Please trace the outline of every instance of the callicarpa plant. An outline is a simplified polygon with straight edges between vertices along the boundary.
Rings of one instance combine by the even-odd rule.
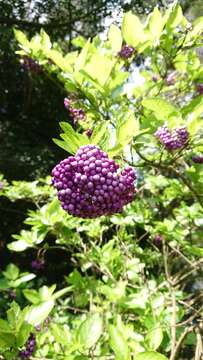
[[[0,194],[13,202],[20,199],[33,201],[33,207],[28,212],[20,233],[13,235],[7,249],[16,254],[26,251],[28,271],[35,269],[35,273],[22,274],[17,265],[11,264],[3,271],[0,284],[3,294],[0,328],[0,353],[3,359],[17,359],[23,356],[31,359],[96,360],[202,360],[202,274],[203,176],[202,157],[203,149],[202,134],[203,96],[197,84],[203,84],[203,66],[196,50],[202,44],[203,22],[202,16],[189,24],[179,4],[175,3],[162,12],[156,7],[144,21],[131,12],[124,13],[121,26],[111,25],[105,40],[98,35],[91,39],[77,37],[71,41],[72,49],[68,54],[52,41],[44,30],[30,39],[20,30],[14,30],[19,46],[18,55],[20,59],[28,57],[37,62],[51,81],[64,90],[61,101],[69,111],[60,121],[61,136],[52,140],[64,150],[64,155],[47,179],[41,179],[31,182],[14,182],[10,184],[2,177],[3,186]],[[9,304],[7,300],[9,290],[15,290],[15,301]],[[36,259],[40,259],[44,268],[36,267]],[[51,273],[52,283],[46,276]],[[45,325],[48,315],[52,319]]]

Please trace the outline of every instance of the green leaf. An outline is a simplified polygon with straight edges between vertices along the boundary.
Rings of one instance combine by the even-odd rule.
[[[99,83],[99,85],[103,87],[107,81],[113,68],[115,64],[116,60],[111,60],[104,56],[99,54],[93,54],[90,60],[84,68],[83,72],[87,73],[90,77]]]
[[[77,71],[78,71],[84,67],[87,59],[87,55],[89,50],[90,40],[88,40],[82,50],[78,56],[76,60],[74,68],[76,72]]]
[[[112,24],[110,27],[108,34],[108,39],[110,43],[111,47],[114,50],[112,51],[119,52],[121,50],[122,44],[122,35],[121,31],[116,25]]]
[[[143,42],[147,40],[146,36],[143,29],[143,25],[142,24],[137,16],[132,14],[132,12],[128,12],[124,15],[122,25],[122,34],[124,39],[128,45],[135,47],[141,42]]]
[[[40,302],[40,296],[36,290],[32,289],[25,289],[24,288],[23,293],[27,300],[34,304],[36,304]]]
[[[33,326],[25,322],[23,322],[21,326],[17,335],[16,344],[19,347],[23,346],[27,340],[30,334],[32,327]]]
[[[72,74],[73,72],[73,70],[71,66],[70,65],[59,51],[55,50],[50,50],[49,53],[49,57],[59,68],[65,72]]]
[[[161,344],[161,343],[163,339],[163,333],[162,328],[157,325],[155,328],[149,330],[149,331],[145,339],[146,342],[149,348],[149,349],[156,350],[158,349]]]
[[[147,352],[139,353],[139,354],[135,356],[135,360],[167,360],[167,358],[163,355],[159,353],[151,351]]]
[[[108,127],[106,122],[104,123],[100,123],[95,126],[93,130],[93,133],[90,139],[90,142],[93,144],[100,146],[102,148],[104,148],[109,137]]]
[[[18,42],[22,45],[23,45],[23,47],[27,48],[28,51],[29,49],[30,43],[27,38],[25,34],[21,31],[16,29],[14,29],[14,34]]]
[[[173,5],[169,11],[170,11],[166,26],[167,26],[168,29],[172,29],[178,26],[182,20],[183,19],[183,15],[181,6],[178,4],[174,5],[176,6]]]
[[[41,44],[44,52],[45,50],[45,53],[48,49],[48,51],[50,50],[52,46],[49,35],[46,33],[44,29],[41,29],[40,33],[41,37]]]
[[[6,271],[3,272],[3,274],[7,279],[12,280],[16,280],[18,278],[19,274],[19,268],[14,264],[13,263],[9,264],[6,268]]]
[[[23,283],[30,281],[36,277],[36,275],[32,273],[28,274],[26,274],[22,276],[18,279],[13,282],[13,287],[17,287]]]
[[[11,328],[9,324],[6,320],[0,319],[0,332],[6,332],[10,333],[11,332]]]
[[[16,329],[19,317],[21,313],[20,307],[19,306],[16,302],[12,302],[11,306],[9,310],[7,310],[7,317],[8,321],[12,328]]]
[[[74,130],[69,123],[61,122],[60,125],[64,132],[65,133],[60,135],[63,140],[65,140],[66,146],[69,147],[69,152],[73,154],[75,154],[80,146],[86,145],[89,143],[89,139],[85,136],[78,133],[74,131]]]
[[[77,332],[76,338],[80,345],[81,345],[85,348],[90,348],[97,342],[100,337],[102,333],[103,323],[100,314],[96,313],[94,314],[90,314],[86,319],[80,326]]]
[[[30,324],[34,326],[38,325],[36,324],[41,324],[47,317],[53,308],[54,306],[54,300],[50,299],[50,300],[44,302],[38,305],[34,305],[29,307],[28,308],[25,315],[25,321]]]
[[[199,118],[203,112],[203,100],[202,96],[198,96],[189,103],[189,104],[182,108],[182,113],[185,118],[186,118],[187,124],[188,129],[191,135],[196,133],[196,132],[202,128],[202,125],[200,121],[199,122]]]
[[[189,37],[193,37],[197,35],[202,33],[203,31],[203,16],[200,16],[202,17],[197,17],[199,18],[195,19],[192,25],[192,29],[189,33],[189,35],[188,33]]]
[[[130,358],[129,354],[128,345],[122,333],[118,330],[116,326],[112,325],[110,325],[109,328],[109,342],[110,346],[114,352],[117,360],[129,360]]]
[[[149,18],[148,27],[149,31],[152,36],[153,39],[158,40],[162,32],[164,26],[164,22],[162,16],[162,15],[158,8],[155,8],[153,12],[150,14]]]
[[[180,122],[181,122],[182,118],[177,108],[170,103],[165,100],[161,98],[147,98],[149,99],[144,99],[142,102],[143,107],[154,112],[157,118],[166,121],[166,119],[169,123],[169,126],[173,126]]]
[[[137,119],[135,119],[135,117],[133,113],[129,113],[124,116],[124,119],[121,119],[121,121],[118,121],[118,123],[116,131],[116,142],[124,147],[125,146],[132,140],[134,136],[138,135],[139,129],[139,123]]]
[[[18,251],[20,252],[25,250],[29,247],[31,247],[33,246],[27,243],[27,242],[23,240],[18,240],[20,241],[15,241],[9,244],[7,245],[9,246],[7,246],[9,250],[18,252]]]

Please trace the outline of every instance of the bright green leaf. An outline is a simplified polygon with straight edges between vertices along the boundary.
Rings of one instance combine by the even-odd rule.
[[[112,325],[110,325],[109,328],[109,342],[110,346],[114,352],[117,360],[128,360],[130,359],[128,345],[122,333],[118,330],[116,326]]]
[[[103,328],[101,315],[97,313],[93,314],[90,314],[87,318],[80,326],[77,333],[77,342],[85,348],[90,348],[97,342],[100,337],[102,333],[102,328]]]
[[[167,358],[163,355],[159,353],[151,351],[147,352],[139,353],[139,354],[135,356],[135,360],[167,360]]]

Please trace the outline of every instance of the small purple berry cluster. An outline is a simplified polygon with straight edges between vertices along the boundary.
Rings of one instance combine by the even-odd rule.
[[[34,334],[32,333],[31,333],[25,345],[25,350],[20,351],[19,353],[19,357],[22,359],[29,359],[32,355],[35,350],[36,346],[36,339]]]
[[[29,57],[25,57],[27,56],[23,57],[20,61],[21,64],[23,68],[30,72],[33,75],[35,75],[41,72],[42,69],[38,62]]]
[[[134,170],[129,167],[125,168],[122,172],[118,173],[119,165],[112,160],[108,159],[108,155],[97,146],[93,145],[87,145],[79,148],[75,156],[72,156],[60,162],[52,171],[52,182],[54,186],[58,191],[58,197],[61,202],[63,209],[73,216],[85,218],[95,218],[104,215],[110,215],[115,213],[122,212],[123,206],[133,201],[136,191],[134,185],[136,177]]]
[[[133,55],[134,49],[134,48],[127,45],[124,45],[121,49],[119,53],[118,52],[119,57],[123,59],[127,59],[131,57]]]
[[[156,234],[154,238],[154,244],[158,247],[160,247],[162,244],[163,239],[161,235],[160,234]]]
[[[193,162],[200,164],[202,164],[203,162],[203,154],[199,155],[196,155],[192,157]]]
[[[85,133],[88,138],[90,138],[92,136],[93,130],[90,128],[86,130]]]
[[[196,89],[197,89],[197,93],[200,95],[202,95],[203,93],[203,84],[197,84]]]
[[[174,85],[176,80],[177,75],[176,71],[172,71],[174,72],[169,73],[166,78],[166,84],[169,86]]]
[[[33,270],[38,270],[36,271],[40,270],[43,270],[44,268],[44,261],[39,259],[35,259],[37,260],[32,260],[31,262],[31,266]]]
[[[179,149],[184,147],[187,143],[189,139],[189,134],[186,128],[186,127],[177,128],[170,130],[165,124],[164,126],[157,128],[159,129],[155,132],[155,136],[159,138],[159,140],[164,147],[169,151]]]
[[[74,123],[77,123],[78,120],[85,120],[85,113],[83,109],[81,108],[75,108],[73,105],[73,100],[70,98],[64,98],[64,104],[65,108],[69,111],[73,119]]]

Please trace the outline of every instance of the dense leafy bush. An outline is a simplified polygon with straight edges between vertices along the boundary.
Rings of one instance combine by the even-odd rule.
[[[15,264],[8,265],[0,280],[1,296],[0,344],[2,359],[14,359],[18,358],[84,360],[89,359],[150,360],[201,359],[202,353],[202,296],[201,292],[203,213],[202,209],[203,181],[202,162],[194,160],[203,154],[202,134],[203,95],[199,89],[203,81],[203,69],[195,49],[201,46],[201,35],[203,31],[203,19],[199,18],[191,25],[183,15],[180,6],[175,4],[163,14],[156,8],[148,17],[144,25],[132,12],[125,13],[121,30],[112,24],[105,42],[98,36],[87,41],[81,37],[73,40],[73,44],[83,49],[64,54],[57,43],[52,44],[49,37],[43,30],[30,40],[21,32],[16,29],[15,34],[20,46],[19,55],[36,62],[52,77],[63,85],[67,92],[65,104],[72,117],[72,127],[67,121],[60,124],[63,132],[60,140],[54,139],[55,143],[64,149],[64,159],[72,154],[76,166],[80,166],[76,153],[90,145],[98,146],[122,169],[128,166],[136,170],[136,194],[132,203],[127,204],[121,213],[87,219],[70,215],[74,207],[61,208],[61,196],[59,184],[59,200],[49,178],[31,182],[15,182],[8,184],[2,177],[0,194],[12,201],[19,199],[31,199],[37,208],[28,212],[24,227],[19,234],[14,234],[7,248],[14,253],[24,252],[28,258],[32,254],[30,269],[35,273],[21,272]],[[59,268],[65,262],[64,276],[56,284],[46,284],[46,270],[49,266],[49,255],[52,251],[55,255]],[[64,170],[61,175],[62,185],[66,184],[68,176]],[[93,176],[91,187],[96,188],[94,176],[89,172],[88,177]],[[93,195],[88,196],[89,205],[94,203]],[[100,170],[95,170],[101,175],[100,163],[93,162]],[[109,201],[117,187],[109,192]],[[72,171],[72,182],[76,180],[74,171]],[[85,116],[77,116],[80,109]],[[106,183],[108,191],[112,183]],[[83,163],[81,172],[86,171]],[[10,304],[11,297],[16,299]],[[66,202],[72,200],[67,196]],[[88,191],[84,188],[84,196]]]

